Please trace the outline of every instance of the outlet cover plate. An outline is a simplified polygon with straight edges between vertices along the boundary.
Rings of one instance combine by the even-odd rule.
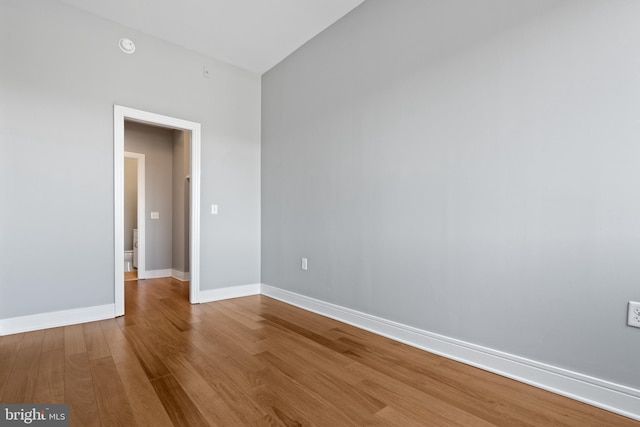
[[[628,326],[640,328],[640,302],[629,301],[628,308]]]

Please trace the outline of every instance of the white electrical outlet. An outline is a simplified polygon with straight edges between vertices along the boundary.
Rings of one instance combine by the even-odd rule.
[[[640,328],[640,303],[638,302],[629,301],[628,308],[628,326]]]
[[[305,271],[307,271],[308,267],[308,262],[307,258],[302,258],[301,261],[301,269]]]

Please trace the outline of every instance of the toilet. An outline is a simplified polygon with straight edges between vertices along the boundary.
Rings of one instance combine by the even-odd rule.
[[[124,270],[125,272],[129,272],[133,271],[133,250],[125,250],[124,253]]]

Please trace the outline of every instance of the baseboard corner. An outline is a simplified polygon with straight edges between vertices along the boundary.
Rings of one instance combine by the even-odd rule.
[[[190,273],[188,272],[184,272],[179,270],[173,269],[171,269],[171,277],[184,282],[190,281]]]

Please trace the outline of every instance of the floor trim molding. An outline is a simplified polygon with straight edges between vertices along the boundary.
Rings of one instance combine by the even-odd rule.
[[[419,329],[292,292],[268,285],[262,284],[259,289],[261,294],[304,309],[366,330],[429,352],[433,353],[549,391],[640,421],[640,390],[628,387],[507,353]]]
[[[261,284],[250,284],[248,285],[244,285],[208,290],[200,290],[200,302],[203,303],[235,298],[254,295],[259,295],[261,291]]]
[[[151,279],[162,278],[173,277],[172,274],[173,270],[171,269],[161,269],[159,270],[146,270],[144,273],[144,278],[142,279]]]
[[[115,317],[115,303],[97,306],[59,311],[17,317],[4,319],[0,319],[0,336],[64,326],[108,319]]]
[[[181,281],[190,281],[190,273],[181,271],[180,270],[172,269],[171,272],[171,277]]]

